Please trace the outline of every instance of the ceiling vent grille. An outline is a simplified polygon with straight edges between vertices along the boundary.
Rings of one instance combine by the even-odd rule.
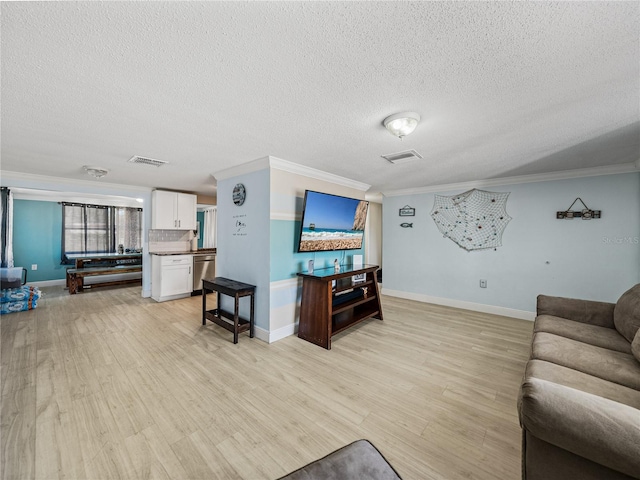
[[[170,162],[167,161],[159,160],[138,156],[133,156],[128,161],[128,162],[153,166],[160,167]]]
[[[424,158],[416,150],[408,150],[406,151],[384,155],[381,156],[388,161],[393,164],[397,164],[404,163]]]

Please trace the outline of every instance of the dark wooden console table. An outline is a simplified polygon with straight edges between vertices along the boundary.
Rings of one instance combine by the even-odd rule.
[[[234,344],[238,344],[238,334],[245,331],[249,330],[250,338],[254,338],[254,300],[255,286],[222,277],[216,277],[213,279],[203,279],[202,308],[202,324],[206,326],[206,320],[209,320],[233,333],[234,333]],[[239,298],[245,296],[250,296],[250,316],[249,320],[239,317]],[[220,300],[221,294],[234,297],[235,301],[234,309],[233,313],[222,310]],[[206,299],[207,291],[217,291],[217,298],[216,309],[211,310],[207,310],[206,305]]]
[[[297,273],[303,280],[299,327],[298,336],[303,339],[327,349],[331,349],[331,337],[362,321],[371,318],[383,319],[379,290],[376,278],[376,272],[379,266],[368,265],[355,269],[351,266],[341,266],[339,273],[334,271],[334,267],[316,270],[312,273]],[[364,281],[354,284],[351,278],[355,275],[364,275]]]

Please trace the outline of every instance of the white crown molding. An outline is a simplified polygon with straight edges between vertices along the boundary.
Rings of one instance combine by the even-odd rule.
[[[367,191],[371,186],[365,183],[343,177],[313,168],[287,161],[276,157],[270,156],[270,166],[275,169],[319,180],[325,181],[361,191]]]
[[[269,156],[265,156],[242,164],[225,169],[219,171],[211,174],[217,181],[224,180],[238,176],[252,173],[258,171],[264,170],[269,168]]]
[[[423,303],[427,303],[486,313],[532,321],[535,319],[536,313],[532,312],[504,307],[483,304],[453,299],[437,297],[421,294],[393,290],[382,288],[382,294],[400,298],[418,301]]]
[[[383,204],[383,196],[382,192],[367,192],[364,199],[370,202]]]
[[[100,190],[116,190],[139,193],[150,193],[152,189],[147,187],[108,183],[98,180],[83,180],[49,176],[28,173],[8,171],[2,171],[0,182],[3,186],[12,187],[18,187],[57,191],[64,187],[65,191],[70,191],[71,187],[79,189],[79,192],[88,189],[93,192]]]
[[[219,171],[212,174],[215,178],[218,181],[270,168],[312,178],[347,187],[362,191],[367,191],[370,187],[370,185],[323,171],[284,160],[271,156],[267,156],[243,164]]]
[[[448,191],[467,190],[473,188],[494,187],[498,186],[540,182],[597,176],[601,176],[628,173],[634,172],[640,169],[639,160],[635,164],[631,163],[617,165],[588,168],[546,173],[489,179],[465,182],[438,185],[406,189],[385,191],[381,193],[386,197],[431,193]]]

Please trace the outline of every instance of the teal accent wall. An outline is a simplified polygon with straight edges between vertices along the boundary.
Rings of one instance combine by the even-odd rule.
[[[364,241],[361,249],[355,250],[320,252],[311,252],[297,253],[297,244],[300,233],[301,221],[279,220],[270,220],[270,256],[271,260],[270,273],[270,281],[276,281],[294,278],[298,272],[306,272],[308,267],[308,260],[314,259],[314,269],[333,267],[335,258],[342,264],[351,264],[353,255],[364,255]]]
[[[55,202],[50,202],[26,200],[13,200],[13,239],[14,263],[16,267],[23,267],[27,269],[27,282],[65,279],[66,267],[60,264],[61,252],[62,206]],[[37,264],[37,270],[31,271],[31,264]]]
[[[199,222],[200,226],[200,237],[198,240],[197,245],[199,249],[204,247],[203,246],[203,240],[204,234],[203,230],[204,226],[204,212],[197,212],[197,222]]]

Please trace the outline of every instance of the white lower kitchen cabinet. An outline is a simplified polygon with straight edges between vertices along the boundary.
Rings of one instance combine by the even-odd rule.
[[[152,255],[152,298],[159,302],[187,297],[191,295],[193,284],[193,255]]]

